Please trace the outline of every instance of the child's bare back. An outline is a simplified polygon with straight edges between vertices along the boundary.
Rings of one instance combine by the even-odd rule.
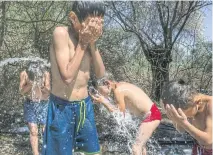
[[[142,90],[136,86],[132,84],[124,82],[119,82],[117,85],[117,89],[116,87],[115,91],[119,92],[115,94],[117,95],[124,95],[124,99],[126,107],[131,113],[137,116],[140,116],[145,114],[150,111],[150,109],[153,103],[151,99],[145,94],[143,90]]]

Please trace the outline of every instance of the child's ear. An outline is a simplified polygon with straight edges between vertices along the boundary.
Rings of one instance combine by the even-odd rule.
[[[201,105],[202,104],[202,100],[201,99],[197,99],[195,103],[197,105]]]
[[[110,81],[108,80],[106,80],[104,81],[105,85],[110,85]]]
[[[107,80],[106,81],[106,85],[111,86],[112,86],[113,83],[111,82],[113,81]]]
[[[78,18],[76,14],[72,11],[69,13],[69,18],[72,23],[75,27],[81,27],[81,23],[80,23]]]

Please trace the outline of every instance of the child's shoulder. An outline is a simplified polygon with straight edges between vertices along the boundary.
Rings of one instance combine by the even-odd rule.
[[[117,88],[124,88],[129,87],[133,84],[126,82],[120,82],[117,84]]]
[[[55,27],[56,32],[57,31],[62,30],[68,31],[68,27],[66,26],[59,26]]]
[[[68,34],[68,27],[63,26],[59,26],[55,28],[53,32],[53,35],[56,36],[60,35],[64,35]]]
[[[128,88],[129,84],[125,82],[120,82],[116,84],[116,88],[115,91],[120,91],[124,89]]]
[[[22,70],[24,71],[21,71],[20,76],[27,76],[27,74],[26,70]]]

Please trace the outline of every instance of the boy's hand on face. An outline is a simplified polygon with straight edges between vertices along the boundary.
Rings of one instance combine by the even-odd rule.
[[[95,103],[103,103],[105,99],[102,95],[97,95],[99,96],[95,95],[94,95],[90,93],[89,93],[92,98],[93,99]]]
[[[82,23],[81,30],[79,32],[79,41],[84,45],[86,45],[90,43],[90,44],[94,44],[102,34],[103,21],[102,17],[89,17]]]
[[[82,23],[82,28],[79,32],[79,40],[83,45],[84,43],[84,45],[89,43],[90,42],[92,37],[92,33],[88,26],[89,25],[87,25],[84,23]]]
[[[100,17],[89,17],[87,22],[90,30],[91,30],[92,34],[91,42],[89,43],[93,43],[96,42],[101,35],[102,35],[103,19]]]
[[[95,24],[93,24],[95,29],[94,29],[93,33],[94,37],[94,43],[97,39],[98,41],[98,38],[102,35],[103,29],[102,31],[103,25],[103,19],[100,17],[96,17],[93,19],[93,23]]]
[[[181,108],[180,109],[179,107],[177,111],[173,105],[171,105],[167,104],[166,107],[166,111],[167,117],[173,121],[174,122],[180,125],[183,125],[187,123],[188,122],[187,117],[184,113]]]

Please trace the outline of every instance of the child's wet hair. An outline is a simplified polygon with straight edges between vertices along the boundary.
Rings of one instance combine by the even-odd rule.
[[[167,83],[165,83],[163,88],[162,91],[161,98],[164,105],[167,104],[173,104],[175,108],[179,108],[186,109],[188,108],[194,104],[192,100],[194,95],[195,95],[198,93],[195,88],[194,88],[186,83],[184,80],[181,79],[177,81],[171,81]]]
[[[34,81],[36,78],[42,78],[45,71],[46,71],[46,67],[42,62],[38,61],[33,61],[35,62],[29,62],[28,66],[27,67],[26,71],[30,80]]]
[[[81,22],[86,19],[89,15],[98,16],[104,16],[105,12],[105,5],[103,1],[76,1],[73,3],[72,10],[75,13],[79,20]]]
[[[106,80],[104,81],[111,80],[109,81],[114,81],[114,77],[112,73],[107,71],[106,70],[103,78]]]
[[[91,81],[91,85],[95,88],[97,88],[97,82],[93,80]]]
[[[107,72],[106,71],[103,77],[98,79],[94,79],[90,81],[90,86],[91,84],[94,88],[98,88],[98,86],[104,86],[108,85],[108,80],[113,81],[113,75],[111,73]]]

